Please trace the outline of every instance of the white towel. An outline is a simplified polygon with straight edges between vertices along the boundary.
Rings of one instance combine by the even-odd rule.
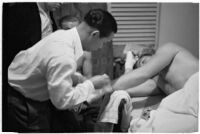
[[[155,117],[155,112],[157,111],[153,110],[150,112],[150,116],[149,120],[144,120],[146,119],[140,118],[132,119],[130,123],[130,129],[129,127],[128,132],[153,132],[153,127],[151,126],[153,121]]]
[[[185,84],[183,88],[168,96],[164,99],[162,101],[158,109],[154,111],[151,111],[150,118],[147,122],[141,119],[136,120],[132,120],[130,125],[131,125],[129,129],[130,132],[136,132],[134,131],[141,132],[180,132],[184,133],[189,132],[194,132],[198,131],[198,103],[199,97],[198,99],[199,92],[198,81],[199,83],[198,74],[197,72],[196,74],[192,75]]]
[[[122,99],[125,99],[126,102],[124,108],[122,112],[122,116],[121,129],[123,131],[127,131],[129,127],[130,119],[131,121],[131,116],[132,106],[131,99],[128,93],[125,91],[119,90],[121,91],[116,91],[111,94],[110,99],[104,110],[100,116],[99,120],[97,121],[102,122],[117,124],[118,122],[118,108]]]

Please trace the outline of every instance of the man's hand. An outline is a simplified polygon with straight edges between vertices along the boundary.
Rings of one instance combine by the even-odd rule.
[[[83,75],[78,72],[75,72],[71,77],[71,78],[73,82],[73,86],[75,86],[80,83],[83,83],[86,79]]]
[[[112,88],[110,79],[109,79],[108,75],[104,74],[105,75],[99,75],[95,76],[90,79],[92,82],[96,90],[95,90],[88,96],[87,101],[90,104],[95,101],[101,98],[103,95],[113,92],[113,88]]]
[[[95,89],[101,89],[108,85],[110,85],[110,79],[108,75],[104,74],[105,75],[98,75],[93,77],[89,79],[93,84]]]
[[[90,104],[100,99],[100,97],[101,99],[103,95],[108,94],[113,92],[113,87],[112,89],[111,85],[107,85],[105,86],[101,89],[100,89],[94,91],[88,96],[87,101],[89,104]]]

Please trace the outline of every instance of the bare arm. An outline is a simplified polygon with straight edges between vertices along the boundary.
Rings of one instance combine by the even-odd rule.
[[[148,79],[148,80],[141,84],[135,87],[133,87],[125,90],[129,93],[129,95],[132,97],[142,97],[147,96],[156,95],[161,93],[155,81],[151,79]]]
[[[157,74],[168,65],[170,64],[170,63],[178,52],[180,50],[179,47],[174,44],[170,43],[168,43],[158,49],[156,53],[151,59],[148,63],[141,67],[132,71],[132,72],[122,75],[113,85],[114,90],[124,90],[129,88],[134,87],[144,82],[150,78]]]

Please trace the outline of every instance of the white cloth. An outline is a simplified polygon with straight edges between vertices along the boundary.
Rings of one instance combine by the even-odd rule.
[[[48,11],[44,11],[46,10],[42,8],[44,7],[40,4],[44,4],[42,3],[37,3],[37,4],[39,11],[41,22],[41,26],[42,38],[43,38],[52,33],[53,31],[52,24],[52,20],[51,22],[50,16]]]
[[[125,102],[124,108],[122,112],[122,116],[121,129],[123,131],[127,131],[129,126],[129,124],[131,117],[132,106],[131,99],[129,95],[126,91],[120,90],[118,91],[116,91],[111,94],[110,99],[104,110],[100,116],[99,120],[97,121],[102,122],[107,122],[115,124],[119,123],[118,122],[118,110],[120,103],[122,99],[125,99],[126,103]]]
[[[164,99],[162,101],[158,109],[154,111],[151,111],[150,115],[150,119],[148,121],[141,119],[135,119],[131,121],[130,125],[129,132],[177,132],[181,133],[192,132],[197,132],[198,130],[198,103],[199,97],[198,99],[199,92],[198,81],[199,83],[198,74],[199,73],[195,73],[195,74],[191,76],[187,82],[185,84],[183,88],[168,96]]]
[[[24,51],[19,52],[14,59],[8,69],[8,81],[10,85],[20,92],[25,96],[34,100],[43,101],[50,99],[55,106],[60,109],[64,109],[69,108],[82,102],[86,100],[91,92],[94,91],[94,87],[91,81],[87,80],[82,83],[77,85],[76,87],[72,87],[73,80],[72,82],[71,76],[76,72],[77,66],[76,61],[80,58],[83,53],[81,42],[76,27],[69,30],[59,30],[46,37],[30,48]]]
[[[132,70],[134,65],[136,62],[137,61],[134,57],[132,53],[132,51],[128,51],[126,54],[126,59],[125,66],[125,70],[129,69]]]

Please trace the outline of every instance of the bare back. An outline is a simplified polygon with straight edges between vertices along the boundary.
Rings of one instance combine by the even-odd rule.
[[[160,78],[159,76],[158,84],[161,89],[167,94],[170,94],[182,88],[186,82],[194,73],[198,72],[198,59],[191,54],[191,53],[184,49],[177,46],[175,46],[178,50],[177,54],[175,55],[170,64],[163,69],[159,74]]]
[[[140,85],[142,83],[158,74],[159,74],[160,77],[158,81],[158,86],[167,94],[169,94],[177,90],[182,88],[191,75],[198,71],[198,59],[193,56],[190,52],[173,43],[167,43],[159,48],[149,61],[143,66],[137,69],[136,69],[129,73],[125,74],[118,79],[113,85],[114,89],[120,90],[124,90],[133,87]]]

